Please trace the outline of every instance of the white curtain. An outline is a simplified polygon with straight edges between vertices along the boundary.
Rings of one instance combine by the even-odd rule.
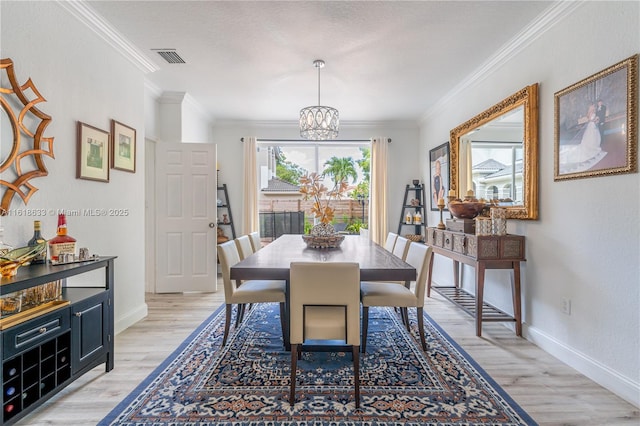
[[[243,147],[244,157],[243,201],[243,234],[248,234],[255,231],[259,231],[258,191],[259,184],[258,179],[256,154],[257,150],[255,137],[244,137]]]
[[[387,225],[387,197],[388,189],[387,168],[388,146],[387,138],[377,137],[372,140],[371,162],[370,202],[369,222],[370,236],[373,241],[381,245],[384,244],[388,230]]]
[[[463,138],[461,138],[459,144],[459,153],[458,184],[458,197],[462,199],[466,196],[468,190],[473,190],[472,171],[472,151],[471,140]]]

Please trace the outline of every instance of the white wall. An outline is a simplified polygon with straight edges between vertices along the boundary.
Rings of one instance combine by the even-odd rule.
[[[636,405],[640,405],[640,243],[640,177],[639,173],[558,182],[554,182],[554,93],[633,55],[640,51],[640,2],[585,2],[575,11],[489,75],[477,85],[469,88],[427,118],[421,128],[421,157],[426,158],[428,151],[447,138],[451,129],[529,84],[540,82],[539,107],[540,220],[534,221],[508,221],[509,232],[526,235],[527,260],[523,270],[523,308],[525,337]],[[511,313],[509,273],[491,270],[487,275],[486,298]],[[449,260],[438,257],[434,266],[434,279],[440,284],[452,283]],[[561,298],[571,298],[571,315],[562,314]],[[474,271],[467,269],[465,285],[470,288]],[[424,162],[423,178],[430,176]]]
[[[389,178],[388,185],[390,193],[389,199],[388,230],[395,232],[399,223],[405,185],[420,176],[420,160],[416,154],[418,150],[419,130],[416,124],[404,122],[356,124],[346,122],[341,125],[338,139],[368,139],[380,136],[392,139],[389,149]],[[247,233],[241,227],[243,220],[242,210],[243,148],[239,138],[253,136],[259,139],[300,139],[298,124],[278,124],[239,122],[237,123],[217,123],[213,130],[213,142],[218,144],[219,182],[228,184],[234,219],[237,234]]]
[[[88,216],[68,217],[69,234],[75,237],[79,247],[88,247],[91,253],[119,256],[115,263],[115,311],[116,333],[147,315],[144,300],[144,206],[142,197],[144,185],[144,82],[142,72],[56,3],[52,2],[1,2],[1,57],[14,60],[18,79],[23,84],[30,76],[46,101],[37,107],[53,118],[44,135],[54,137],[54,159],[44,157],[50,175],[31,181],[38,189],[27,206],[16,196],[10,208],[18,210],[33,209],[129,209],[126,217],[92,217]],[[135,174],[112,170],[109,183],[76,179],[76,122],[80,121],[110,132],[110,119],[114,119],[137,129],[137,170]],[[41,217],[7,216],[0,219],[5,231],[5,240],[16,246],[24,245],[33,233],[33,219],[41,219],[45,238],[55,237],[57,219],[55,213]],[[10,125],[3,114],[2,127]]]

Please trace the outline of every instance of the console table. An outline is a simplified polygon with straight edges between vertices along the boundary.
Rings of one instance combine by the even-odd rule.
[[[114,275],[114,257],[103,257],[92,261],[55,265],[48,264],[24,266],[18,269],[16,277],[0,279],[0,296],[22,293],[37,286],[61,280],[62,294],[59,299],[8,317],[0,316],[0,347],[2,367],[2,386],[0,426],[5,426],[14,424],[72,382],[98,365],[104,364],[106,373],[114,368],[114,313],[113,309]],[[85,275],[78,286],[67,286],[67,278],[81,275],[101,269],[97,277]],[[17,321],[13,318],[22,316]]]
[[[476,335],[481,336],[483,321],[510,321],[515,322],[516,335],[522,336],[521,308],[520,262],[525,260],[525,237],[518,235],[490,236],[482,236],[432,228],[427,228],[427,242],[432,248],[432,258],[434,253],[444,256],[453,260],[453,270],[454,286],[434,286],[432,288],[476,318]],[[513,271],[512,291],[513,309],[514,315],[512,316],[483,301],[484,291],[485,273],[486,269],[509,269]],[[461,288],[459,279],[460,263],[475,267],[475,296],[467,292]],[[430,270],[427,286],[427,296],[429,297],[432,286]]]

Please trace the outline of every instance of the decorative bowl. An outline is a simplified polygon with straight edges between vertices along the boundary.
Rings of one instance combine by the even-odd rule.
[[[339,247],[346,236],[342,234],[322,235],[317,235],[303,234],[302,237],[303,241],[306,243],[308,248],[322,249],[335,248]]]
[[[46,250],[46,242],[43,242],[34,246],[21,247],[13,250],[0,257],[0,275],[3,277],[11,277],[16,275],[18,268],[24,264],[31,261],[36,256]]]
[[[479,215],[486,205],[486,203],[482,202],[467,202],[453,201],[448,204],[449,210],[453,216],[459,219],[472,219]]]

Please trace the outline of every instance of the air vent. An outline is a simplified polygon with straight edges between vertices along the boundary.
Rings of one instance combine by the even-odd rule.
[[[155,51],[159,54],[159,55],[169,63],[171,64],[175,64],[186,63],[179,55],[175,50],[176,49],[151,49]]]

